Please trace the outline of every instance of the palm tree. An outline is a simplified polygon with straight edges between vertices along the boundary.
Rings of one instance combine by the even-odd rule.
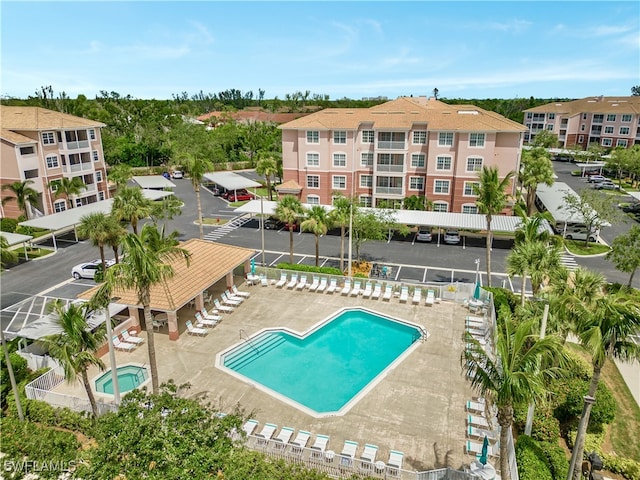
[[[101,212],[97,212],[82,216],[77,231],[80,236],[89,238],[94,246],[98,247],[104,273],[106,270],[105,246],[110,246],[110,242],[116,234],[115,232],[123,230],[117,221],[110,215]]]
[[[135,289],[139,303],[143,306],[145,323],[147,332],[147,342],[153,393],[157,395],[159,386],[153,328],[151,328],[153,319],[151,312],[151,290],[153,286],[163,284],[175,274],[170,262],[175,259],[184,259],[189,265],[190,253],[186,250],[177,246],[175,236],[164,237],[164,230],[159,231],[153,224],[144,224],[139,236],[134,233],[127,234],[123,240],[123,260],[105,272],[105,281],[98,293],[101,298],[112,298],[111,292],[115,292],[119,289]]]
[[[522,185],[526,190],[526,198],[527,214],[532,215],[534,211],[536,191],[538,184],[543,183],[550,187],[554,182],[554,172],[548,151],[542,147],[537,147],[530,150],[523,151],[522,162],[521,169],[519,173],[519,179]]]
[[[197,208],[199,227],[200,239],[204,239],[204,234],[202,212],[202,207],[200,193],[201,185],[204,174],[213,170],[214,168],[212,162],[202,156],[186,155],[183,162],[183,166],[189,174],[196,196]]]
[[[290,195],[286,195],[277,202],[274,213],[277,218],[288,225],[290,240],[290,263],[293,263],[293,233],[297,220],[304,214],[304,209],[301,202],[297,197]]]
[[[319,239],[321,235],[325,235],[331,226],[331,218],[327,211],[321,205],[314,205],[311,209],[307,211],[306,218],[301,224],[301,230],[313,233],[315,237],[315,263],[316,267],[319,266]]]
[[[559,375],[561,371],[556,362],[563,357],[559,336],[550,335],[541,340],[538,334],[539,326],[536,320],[527,320],[516,324],[509,314],[508,307],[504,307],[500,312],[495,352],[495,358],[486,352],[483,346],[470,334],[466,333],[466,341],[469,346],[462,355],[463,368],[471,380],[472,387],[481,395],[490,400],[497,409],[497,417],[500,427],[500,459],[501,475],[504,480],[510,480],[507,445],[508,432],[512,427],[514,416],[514,405],[523,405],[543,398],[546,393],[546,380]]]
[[[339,225],[341,230],[340,257],[340,270],[344,272],[344,246],[346,234],[346,228],[349,224],[349,221],[353,206],[353,202],[349,199],[340,195],[333,202],[334,209],[330,212],[331,219],[331,223],[335,225]]]
[[[504,179],[500,180],[498,169],[496,166],[488,167],[484,166],[479,174],[479,185],[474,189],[477,196],[476,204],[479,212],[486,215],[487,230],[486,249],[487,277],[487,285],[491,287],[491,260],[492,234],[491,227],[492,217],[500,213],[506,207],[508,196],[506,189],[509,185],[510,181],[513,176],[513,172],[509,172]]]
[[[61,195],[65,195],[70,209],[73,207],[72,197],[80,194],[80,193],[87,188],[83,181],[80,177],[63,177],[60,179],[54,180],[49,183],[49,188],[55,188],[54,198],[58,199]]]
[[[117,190],[126,185],[129,179],[131,179],[133,175],[132,168],[128,164],[120,163],[110,168],[107,175],[108,180],[115,183]]]
[[[269,156],[265,156],[258,161],[256,168],[256,172],[260,175],[264,175],[265,177],[267,189],[270,202],[272,199],[271,178],[278,173],[277,162],[273,157]]]
[[[105,367],[101,359],[96,356],[97,350],[102,346],[106,337],[104,324],[93,330],[89,327],[86,318],[89,310],[87,304],[69,303],[66,307],[62,301],[58,300],[51,304],[52,311],[56,316],[62,332],[43,338],[43,342],[48,348],[49,355],[59,362],[64,371],[65,379],[70,383],[76,381],[79,375],[88,397],[94,418],[98,416],[97,404],[91,386],[87,371],[90,366],[96,366],[103,371]]]
[[[4,235],[0,235],[0,249],[1,263],[3,267],[18,262],[18,254],[14,250],[10,250],[8,241]]]
[[[137,227],[140,220],[149,217],[153,211],[152,202],[144,196],[142,190],[136,187],[123,187],[116,192],[116,194],[113,199],[112,210],[112,215],[120,221],[124,221],[131,224],[134,234],[138,233]]]
[[[34,189],[29,186],[35,182],[28,179],[21,182],[19,181],[4,185],[1,186],[2,191],[8,190],[14,194],[14,196],[9,196],[2,199],[2,205],[4,206],[7,202],[15,200],[19,209],[24,213],[26,220],[30,218],[28,207],[30,205],[37,204],[39,200],[39,193]]]

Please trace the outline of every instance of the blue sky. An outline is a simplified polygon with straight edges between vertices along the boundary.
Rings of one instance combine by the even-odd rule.
[[[630,95],[631,86],[640,84],[640,3],[635,1],[439,2],[434,1],[392,2],[242,2],[1,2],[2,45],[0,95],[22,97],[32,94],[43,84],[74,97],[80,93],[92,98],[102,90],[143,98],[170,98],[175,93],[215,93],[229,89],[265,91],[265,99],[298,91],[354,99],[373,96],[428,95],[437,87],[442,98],[583,97],[593,95]]]

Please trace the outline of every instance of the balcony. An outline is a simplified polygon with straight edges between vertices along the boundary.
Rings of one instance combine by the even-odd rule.
[[[380,163],[376,164],[376,171],[379,172],[388,172],[403,173],[404,171],[404,164],[378,164]]]
[[[403,194],[403,188],[401,187],[394,187],[376,186],[374,192],[377,195],[397,195],[402,196]]]
[[[88,140],[81,140],[77,141],[67,141],[62,145],[66,146],[66,150],[75,150],[85,148],[89,148],[90,144]]]
[[[63,172],[67,173],[71,173],[83,171],[90,171],[94,170],[92,162],[82,162],[80,163],[76,163],[69,165],[62,165]]]
[[[90,183],[92,184],[85,184],[85,188],[80,194],[80,196],[82,196],[86,194],[93,193],[97,192],[97,185],[94,183]]]
[[[405,142],[403,141],[378,141],[377,146],[378,149],[391,150],[404,150],[405,148]]]

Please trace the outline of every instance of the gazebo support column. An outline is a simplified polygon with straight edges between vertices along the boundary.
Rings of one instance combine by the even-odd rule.
[[[249,273],[251,270],[250,259],[249,259],[244,262],[244,277],[246,278]]]
[[[178,321],[177,311],[171,311],[167,313],[168,321],[169,339],[174,341],[179,339]]]
[[[203,294],[201,291],[195,298],[195,307],[196,311],[201,311],[204,307],[204,299]]]
[[[129,326],[130,331],[132,329],[139,333],[141,330],[141,328],[139,316],[139,309],[136,307],[129,306],[128,309],[129,316],[132,320],[133,318],[130,328]]]
[[[234,284],[234,282],[233,271],[229,271],[226,276],[226,285],[227,289],[230,289]]]

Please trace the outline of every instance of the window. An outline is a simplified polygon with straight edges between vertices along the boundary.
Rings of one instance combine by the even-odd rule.
[[[337,175],[332,177],[332,188],[335,189],[342,190],[346,189],[346,176],[341,175]]]
[[[554,129],[554,125],[552,124],[548,124],[547,126],[547,130],[552,131]]]
[[[414,131],[413,134],[413,138],[412,143],[415,144],[426,144],[427,135],[427,131]]]
[[[94,129],[89,129],[89,139],[92,140],[96,140],[96,136],[95,131]]]
[[[55,141],[54,132],[43,132],[42,135],[42,143],[45,145],[55,144]]]
[[[625,147],[625,149],[628,145],[628,143],[627,139],[618,139],[616,143],[616,146],[621,147]]]
[[[620,127],[619,135],[629,135],[629,131],[630,131],[629,127]]]
[[[53,181],[49,182],[49,186],[52,192],[56,192],[58,189],[61,183],[61,180],[59,179],[55,179],[57,180],[51,180]]]
[[[467,204],[462,206],[462,213],[469,214],[476,214],[478,213],[478,209],[476,205],[474,204]]]
[[[360,175],[360,187],[367,188],[372,187],[373,183],[373,176],[371,175]]]
[[[411,167],[422,168],[426,167],[425,166],[425,155],[423,154],[412,154],[411,159]]]
[[[345,167],[346,165],[346,154],[342,153],[334,153],[333,156],[333,166],[336,167]]]
[[[433,205],[433,211],[436,212],[447,212],[448,210],[448,203],[444,202],[434,202]]]
[[[423,191],[424,189],[424,184],[425,178],[420,176],[416,177],[410,177],[409,180],[409,190],[414,190]]]
[[[555,113],[549,113],[547,116],[548,119],[550,120],[554,120],[555,118]]]
[[[580,135],[579,137],[578,135],[578,143],[580,143],[580,144],[584,143],[584,135]]]
[[[20,147],[20,149],[19,150],[21,155],[31,155],[35,153],[35,147],[33,146],[28,146],[26,147]]]
[[[610,138],[603,138],[601,144],[603,146],[608,147],[612,146],[612,139]]]
[[[319,131],[307,131],[306,133],[307,143],[310,144],[315,144],[319,143]]]
[[[469,172],[477,172],[481,171],[483,162],[483,159],[480,157],[468,157],[467,160],[466,171]]]
[[[616,120],[616,115],[614,114],[608,114],[607,117],[607,122],[615,122]]]
[[[374,159],[374,155],[373,152],[365,152],[361,153],[361,165],[364,166],[373,166]]]
[[[443,170],[447,171],[451,170],[452,162],[452,158],[448,156],[438,156],[436,160],[436,170]]]
[[[102,175],[102,171],[96,171],[95,175],[96,181],[97,182],[101,182],[103,178]]]
[[[448,194],[449,192],[450,185],[450,181],[448,180],[435,180],[434,185],[434,193],[441,194]]]
[[[476,189],[480,186],[479,182],[464,182],[464,196],[476,196]]]
[[[319,165],[319,154],[317,153],[307,153],[306,156],[306,165],[310,167],[320,166]]]
[[[306,203],[313,205],[319,205],[320,203],[320,197],[316,195],[308,195],[306,199]]]
[[[24,175],[25,179],[37,178],[39,175],[38,169],[33,169],[29,170],[25,170],[24,172]]]
[[[531,119],[532,117],[532,112],[527,112],[526,117],[527,119]]]
[[[453,144],[454,133],[452,132],[440,132],[438,135],[438,145],[441,146],[452,146]]]
[[[98,193],[98,200],[100,201],[104,200],[104,192],[100,191]]]
[[[46,162],[47,168],[55,168],[59,167],[59,164],[57,155],[48,155],[46,158]]]
[[[365,207],[372,207],[372,197],[368,195],[360,195],[359,198],[359,202],[360,206]]]
[[[613,134],[614,132],[614,127],[612,126],[605,126],[604,131],[605,134]]]
[[[62,200],[60,201],[58,201],[54,202],[54,211],[57,213],[61,212],[66,210],[66,201]]]
[[[592,123],[603,123],[604,117],[604,115],[602,114],[594,114],[593,117]]]
[[[374,143],[375,139],[375,134],[373,130],[365,130],[363,131],[362,132],[362,143],[365,144],[370,144]]]
[[[97,150],[93,150],[92,153],[92,157],[94,162],[98,162],[99,160],[99,155]]]
[[[333,143],[336,144],[346,144],[346,131],[334,131],[333,134]]]
[[[485,134],[483,133],[470,133],[469,140],[469,146],[472,147],[484,147],[485,143]]]
[[[316,189],[319,188],[320,181],[320,177],[317,175],[307,175],[307,188],[312,188]]]
[[[585,131],[586,127],[585,123],[584,125],[583,123],[581,126],[581,131]]]
[[[632,120],[632,115],[630,114],[623,114],[621,118],[621,121],[624,122],[631,122]]]
[[[587,118],[587,113],[583,113],[582,118],[584,120],[588,119]]]

